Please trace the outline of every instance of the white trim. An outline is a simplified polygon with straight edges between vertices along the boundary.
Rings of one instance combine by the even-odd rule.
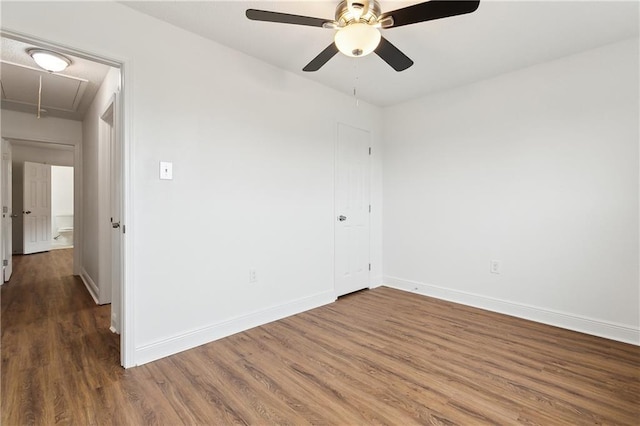
[[[146,363],[196,347],[245,330],[328,304],[336,301],[333,291],[328,291],[283,304],[233,318],[205,327],[186,332],[182,334],[136,348],[135,358],[138,365]]]
[[[82,266],[80,277],[85,285],[89,293],[92,297],[96,304],[100,304],[97,296],[98,292],[98,287],[84,268]]]
[[[529,305],[489,297],[399,278],[384,276],[384,286],[424,295],[465,305],[487,310],[533,321],[575,331],[640,346],[640,329],[629,325],[615,323]]]
[[[135,169],[134,134],[134,126],[132,90],[126,89],[133,86],[133,60],[122,60],[120,70],[120,91],[118,96],[117,109],[118,118],[116,130],[121,141],[122,181],[121,205],[123,234],[122,251],[122,273],[120,321],[121,365],[125,368],[134,367],[136,363],[134,312],[135,300],[134,281],[134,252],[133,248],[135,231],[133,216],[135,196],[132,183]]]
[[[0,36],[4,37],[8,37],[15,40],[29,44],[36,44],[40,47],[56,51],[56,52],[82,58],[88,60],[117,68],[121,65],[122,61],[117,59],[109,59],[100,54],[95,54],[66,45],[51,42],[48,38],[46,39],[6,28],[0,29]]]
[[[74,217],[73,222],[74,226],[73,243],[73,275],[82,275],[83,256],[82,255],[84,246],[83,241],[83,219],[83,178],[82,145],[78,144],[74,146],[73,180],[74,184],[73,190],[74,210]]]

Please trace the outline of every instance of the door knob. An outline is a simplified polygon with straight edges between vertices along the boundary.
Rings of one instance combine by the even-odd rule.
[[[15,218],[19,216],[16,214],[11,214],[10,216],[11,218]]]
[[[27,214],[31,214],[31,211],[23,211],[23,213],[29,215]]]
[[[113,229],[116,229],[120,227],[120,223],[118,222],[112,222],[111,224]]]
[[[338,215],[338,220],[341,221],[341,222],[346,220],[347,219],[346,216],[342,215],[340,215],[339,217]]]

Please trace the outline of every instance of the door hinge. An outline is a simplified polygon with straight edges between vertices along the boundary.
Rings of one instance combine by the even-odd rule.
[[[371,263],[369,263],[368,266],[369,271],[371,271]]]
[[[8,266],[8,260],[4,259],[6,260],[3,260],[2,264],[4,265],[2,266]]]
[[[126,232],[126,225],[122,225],[122,231],[124,235]]]
[[[373,154],[372,153],[372,149],[370,146],[368,149],[369,155]]]
[[[369,213],[371,213],[371,206],[369,203]]]

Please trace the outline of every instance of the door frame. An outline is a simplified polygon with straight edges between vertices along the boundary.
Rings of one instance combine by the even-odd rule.
[[[133,121],[131,104],[133,100],[129,87],[133,87],[132,80],[133,69],[132,62],[129,58],[119,57],[108,57],[100,53],[94,53],[71,46],[60,44],[50,40],[10,30],[2,29],[0,33],[0,37],[6,37],[36,45],[62,53],[105,64],[120,69],[120,91],[116,122],[120,123],[115,132],[121,143],[121,179],[122,191],[121,198],[122,224],[132,223],[132,218],[134,195],[131,183],[134,173],[131,158],[133,152],[132,135]],[[120,363],[124,368],[135,367],[134,313],[134,294],[133,278],[134,274],[133,243],[133,230],[128,226],[127,231],[123,236],[121,273],[122,272],[121,292],[120,345]],[[80,198],[75,200],[79,214],[74,219],[74,237],[77,237],[78,249],[74,251],[74,274],[79,274],[82,266],[81,247],[84,236],[82,230],[83,221],[82,212],[82,154],[80,145],[75,145],[74,178],[74,187]],[[58,140],[49,142],[60,143]]]
[[[52,166],[65,166],[74,167],[74,174],[73,178],[74,188],[74,236],[81,232],[80,225],[82,216],[80,209],[81,200],[80,195],[76,187],[81,184],[81,174],[75,169],[81,167],[80,161],[81,155],[81,147],[79,143],[75,143],[71,141],[64,141],[47,138],[41,138],[35,139],[25,138],[20,134],[10,134],[3,129],[2,137],[11,145],[12,150],[24,143],[44,149],[55,149],[51,146],[59,146],[69,147],[69,151],[73,153],[73,162],[70,164],[59,162],[46,163]],[[81,253],[82,240],[77,236],[78,242],[74,242],[73,275],[80,275],[80,267],[81,263],[78,257]],[[19,254],[23,252],[23,243],[17,245],[13,244],[12,254]],[[22,168],[16,169],[12,167],[12,177],[19,170],[19,176],[24,173]],[[20,224],[19,228],[23,229],[23,215],[19,214],[14,219],[20,218]],[[29,157],[24,161],[28,162],[42,162],[38,159]],[[12,209],[22,210],[23,204],[12,205]],[[11,226],[15,228],[15,219]],[[15,251],[18,247],[22,251]],[[23,188],[18,192],[22,193]],[[14,185],[12,181],[12,190]]]
[[[0,243],[2,247],[2,261],[7,261],[7,265],[2,264],[2,273],[0,279],[0,285],[4,284],[12,274],[12,257],[13,253],[12,246],[12,241],[13,237],[12,233],[13,223],[12,223],[14,215],[12,201],[12,144],[7,140],[2,137],[0,141],[1,145],[0,151],[2,158],[1,157],[2,164],[0,180],[0,200],[3,208],[2,215],[2,222],[0,225]],[[1,237],[5,234],[8,234],[3,238]],[[6,206],[7,211],[3,211]]]

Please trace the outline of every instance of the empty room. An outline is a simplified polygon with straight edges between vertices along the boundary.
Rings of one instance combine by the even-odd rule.
[[[333,1],[1,2],[2,46],[20,46],[2,54],[2,176],[1,397],[1,424],[530,424],[640,424],[640,124],[639,3],[634,1]],[[11,205],[12,173],[6,168],[25,169],[16,147],[37,143],[39,148],[65,145],[73,164],[56,164],[54,157],[38,160],[43,164],[72,166],[73,202],[63,211],[45,214],[72,219],[58,229],[73,229],[73,247],[26,254],[11,251],[11,230],[33,222],[34,210]],[[81,73],[92,64],[106,67],[93,93],[77,91],[90,106],[83,112],[53,113],[54,80],[92,81]],[[33,76],[27,103],[13,100],[22,71]],[[57,70],[34,61],[43,52],[62,64]]]

